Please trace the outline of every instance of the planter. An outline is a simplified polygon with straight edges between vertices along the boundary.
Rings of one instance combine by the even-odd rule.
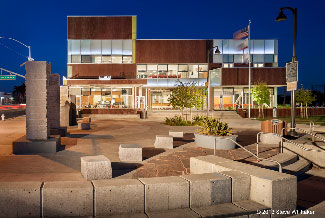
[[[230,150],[235,149],[236,145],[235,143],[227,139],[229,138],[233,139],[235,142],[238,136],[239,135],[223,136],[216,136],[206,135],[195,133],[195,141],[196,145],[205,148],[214,149],[214,145],[216,142],[216,149],[221,150]]]

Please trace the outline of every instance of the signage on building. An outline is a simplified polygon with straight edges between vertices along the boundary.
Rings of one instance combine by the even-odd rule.
[[[16,80],[16,76],[14,75],[0,75],[0,80]]]
[[[296,61],[294,62],[292,62],[286,63],[286,81],[287,83],[296,82],[298,81],[298,62]]]
[[[287,82],[287,91],[292,91],[297,90],[297,82]]]

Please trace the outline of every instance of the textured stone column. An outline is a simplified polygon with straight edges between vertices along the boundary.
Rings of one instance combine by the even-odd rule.
[[[47,140],[49,133],[49,128],[47,116],[47,91],[49,84],[48,78],[50,71],[51,65],[44,61],[30,61],[25,64],[26,74],[26,136],[28,140]]]
[[[48,106],[48,112],[47,110],[48,116],[48,122],[51,130],[52,129],[56,129],[60,128],[60,78],[59,74],[50,74],[48,78],[49,78],[49,85],[47,93],[48,97],[48,102],[47,100]]]

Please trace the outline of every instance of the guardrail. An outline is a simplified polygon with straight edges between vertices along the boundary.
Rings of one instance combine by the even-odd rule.
[[[277,136],[281,139],[280,144],[280,153],[283,153],[283,145],[284,141],[285,141],[294,145],[295,145],[301,149],[306,151],[321,152],[325,152],[325,151],[321,150],[312,149],[306,148],[302,145],[285,138],[286,137],[283,137],[285,129],[284,127],[281,132],[282,132],[282,135],[280,135],[275,133],[273,134]],[[257,133],[257,149],[256,147],[257,152],[256,156],[258,157],[259,150],[260,136],[260,135],[265,132],[261,132]],[[319,138],[321,138],[317,136],[309,133],[307,131],[303,130],[305,133],[309,134],[315,137]],[[296,127],[295,129],[297,129],[302,130]]]
[[[277,163],[279,167],[279,172],[282,173],[282,168],[281,163],[278,162],[278,161],[270,159],[261,158],[256,155],[247,149],[245,148],[241,145],[232,139],[230,138],[226,138],[231,141],[237,145],[242,148],[246,151],[252,155],[258,159],[256,160],[264,160],[269,161],[275,163]]]

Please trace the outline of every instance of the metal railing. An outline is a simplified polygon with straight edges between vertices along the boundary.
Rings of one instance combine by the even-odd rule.
[[[306,148],[302,145],[285,138],[284,135],[285,128],[283,128],[281,132],[281,135],[274,133],[272,133],[281,139],[280,144],[280,153],[283,153],[283,147],[284,141],[285,141],[294,145],[301,149],[306,151],[321,152],[325,152],[325,151],[321,150],[312,149]],[[265,132],[260,132],[258,133],[257,134],[257,155],[255,156],[258,156],[259,149],[260,137],[261,134]],[[309,134],[308,132],[304,130],[307,134]],[[319,138],[318,136],[317,138]]]
[[[313,134],[314,130],[314,127],[311,127],[311,122],[310,124],[310,130],[309,132],[303,129],[296,127],[295,129],[303,132],[309,135],[322,141],[325,142],[325,138],[324,137],[320,137],[316,135],[318,133]]]
[[[256,160],[264,160],[272,162],[278,164],[279,168],[279,172],[282,173],[282,168],[281,163],[275,160],[262,158],[259,157],[252,152],[245,148],[241,145],[232,139],[230,138],[226,138],[231,141],[246,151],[252,155],[258,159]]]

